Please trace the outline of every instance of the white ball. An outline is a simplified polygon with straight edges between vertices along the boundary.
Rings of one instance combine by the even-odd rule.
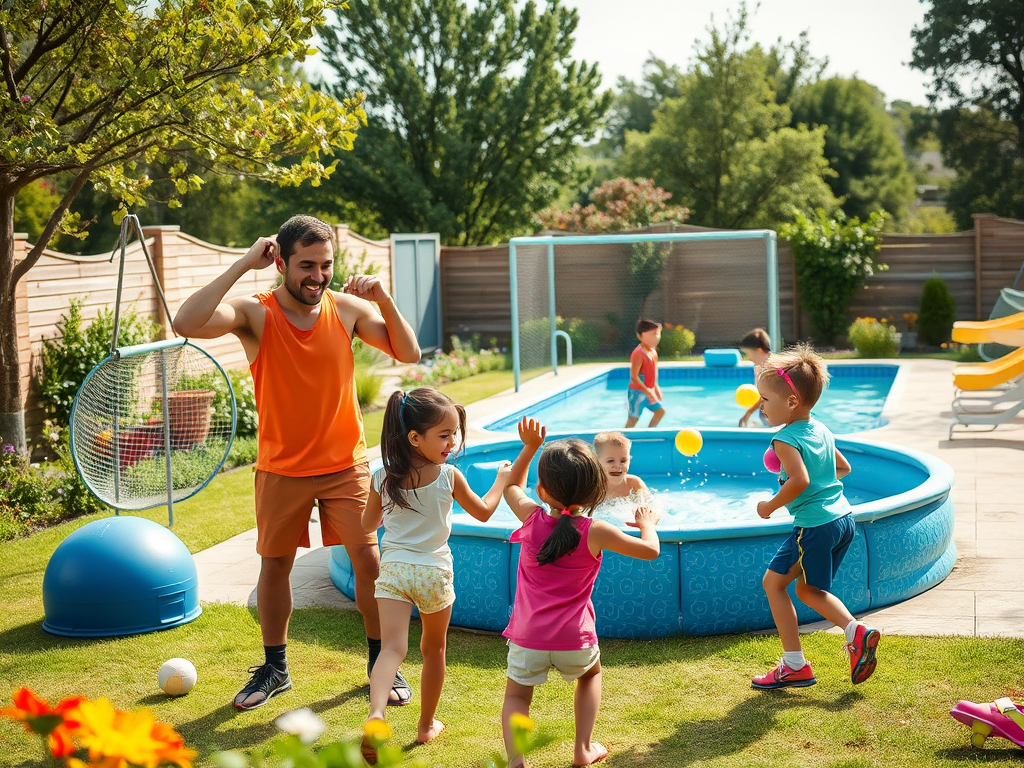
[[[187,660],[180,658],[174,658],[165,662],[161,667],[158,674],[158,683],[160,688],[169,695],[176,696],[187,694],[193,688],[197,681],[197,672],[195,666]]]

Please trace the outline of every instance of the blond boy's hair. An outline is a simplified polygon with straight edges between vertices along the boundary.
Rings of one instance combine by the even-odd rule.
[[[799,344],[769,356],[759,377],[759,381],[766,382],[774,391],[786,394],[792,392],[786,378],[780,374],[779,369],[788,375],[802,404],[813,408],[831,379],[826,364],[809,344]]]
[[[593,442],[595,450],[599,452],[606,446],[616,446],[624,448],[628,450],[631,446],[631,442],[626,436],[619,432],[611,431],[606,431],[596,435]]]

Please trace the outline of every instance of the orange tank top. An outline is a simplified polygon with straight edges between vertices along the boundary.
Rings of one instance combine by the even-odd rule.
[[[299,330],[286,318],[272,291],[255,295],[266,310],[265,326],[258,353],[250,368],[254,381],[256,407],[259,416],[257,469],[285,476],[302,477],[327,474],[342,471],[367,460],[361,413],[356,395],[351,340],[338,314],[333,293],[326,290],[319,315],[311,330]]]

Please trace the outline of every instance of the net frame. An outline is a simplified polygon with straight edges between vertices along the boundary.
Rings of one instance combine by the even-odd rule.
[[[551,370],[556,376],[558,372],[557,338],[568,335],[557,328],[554,246],[559,245],[598,245],[602,244],[625,245],[644,242],[659,243],[673,243],[689,241],[717,241],[762,240],[765,248],[765,267],[767,274],[768,308],[767,328],[773,352],[782,347],[779,290],[777,234],[774,230],[759,230],[598,235],[532,236],[510,238],[509,243],[509,263],[512,337],[512,357],[515,391],[520,391],[521,361],[519,271],[516,247],[546,246],[546,267],[545,272],[548,303],[547,312],[550,322],[550,350]]]
[[[70,451],[75,468],[88,490],[101,501],[114,508],[116,516],[122,510],[142,510],[166,505],[168,512],[168,527],[173,527],[173,504],[192,497],[205,487],[218,473],[229,455],[237,423],[237,403],[230,377],[210,354],[185,338],[176,337],[147,344],[122,347],[117,346],[127,245],[133,235],[138,238],[166,317],[172,317],[155,265],[146,245],[144,232],[137,216],[129,214],[122,217],[118,238],[110,257],[111,263],[120,250],[120,255],[110,354],[90,371],[77,392],[73,402],[69,422]],[[93,484],[83,467],[80,454],[85,452],[76,437],[79,405],[93,378],[106,368],[119,363],[123,358],[159,354],[160,370],[157,375],[161,385],[161,404],[166,498],[146,503],[127,504],[119,499],[118,489],[122,465],[119,453],[121,443],[118,431],[120,403],[114,413],[110,438],[110,448],[113,454],[113,484],[115,489],[113,500]],[[167,352],[179,348],[196,352],[213,364],[213,370],[225,385],[230,404],[230,423],[227,433],[223,454],[216,466],[200,484],[193,483],[191,489],[182,494],[176,494],[173,479],[172,450],[179,450],[172,442],[171,396],[174,392],[168,390]]]

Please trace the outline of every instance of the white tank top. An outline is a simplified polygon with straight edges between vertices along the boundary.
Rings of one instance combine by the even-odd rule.
[[[406,491],[406,501],[413,509],[391,505],[390,498],[381,490],[386,471],[382,468],[373,474],[373,489],[382,496],[384,534],[381,543],[381,565],[391,562],[434,566],[453,572],[453,561],[448,541],[451,533],[454,478],[456,467],[444,463],[436,480],[431,484]]]

